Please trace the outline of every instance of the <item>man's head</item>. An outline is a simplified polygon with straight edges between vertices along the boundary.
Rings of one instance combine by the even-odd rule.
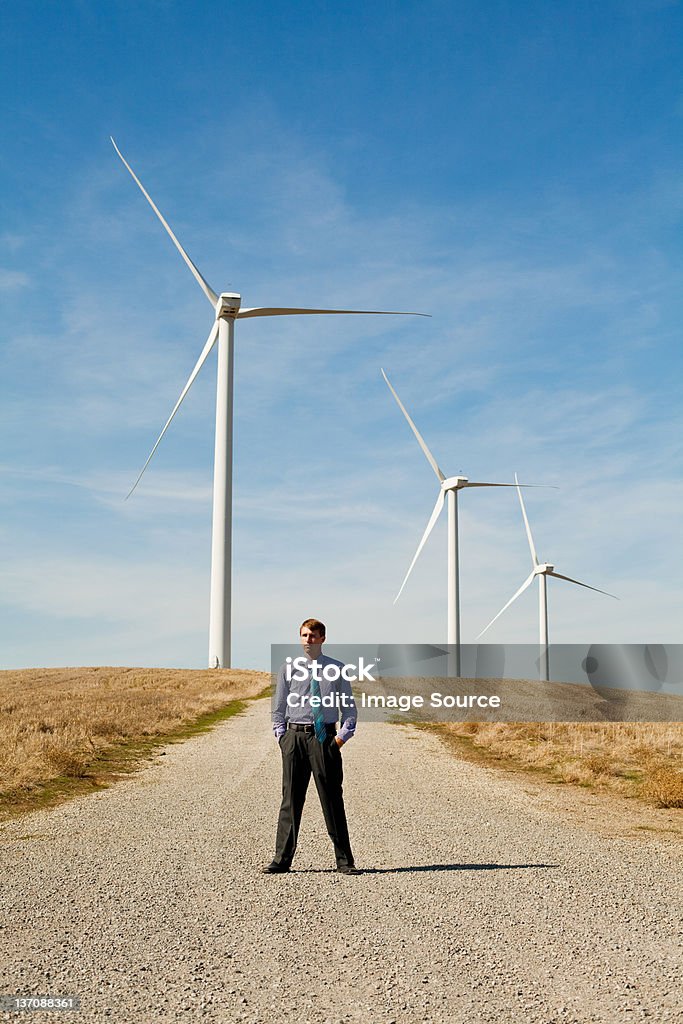
[[[326,637],[326,628],[324,624],[316,619],[311,618],[304,621],[300,627],[300,638],[306,656],[313,660],[319,656]]]

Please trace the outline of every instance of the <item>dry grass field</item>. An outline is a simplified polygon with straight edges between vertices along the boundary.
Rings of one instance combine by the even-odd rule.
[[[121,668],[73,668],[0,672],[0,820],[104,785],[148,759],[161,744],[186,737],[242,709],[243,702],[264,693],[270,682],[269,674],[242,670],[177,670]],[[538,772],[555,782],[581,785],[636,797],[660,807],[683,808],[683,725],[675,723],[479,723],[468,721],[431,726],[450,738],[461,754],[501,766]]]
[[[124,668],[69,668],[0,671],[0,820],[39,806],[51,805],[73,794],[106,784],[122,772],[131,771],[162,743],[187,735],[240,710],[243,701],[257,696],[269,686],[270,678],[266,673],[236,670],[210,670],[202,671]]]
[[[638,797],[658,807],[683,808],[683,723],[562,723],[486,723],[462,722],[444,724],[436,727],[455,741],[459,749],[504,766],[540,772],[554,782],[573,784],[617,792],[621,795]]]

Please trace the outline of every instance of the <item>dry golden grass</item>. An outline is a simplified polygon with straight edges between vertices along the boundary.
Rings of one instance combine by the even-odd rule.
[[[206,722],[265,690],[271,680],[267,673],[236,670],[180,670],[120,668],[74,668],[0,672],[0,819],[45,802],[53,803],[69,794],[102,782],[142,761],[157,742],[186,733],[191,723]],[[461,745],[491,760],[517,768],[542,771],[554,781],[595,787],[640,797],[660,807],[683,808],[683,725],[674,723],[489,723],[461,722],[440,726]]]
[[[490,758],[516,768],[542,771],[554,781],[595,787],[642,798],[660,807],[683,808],[683,725],[678,723],[486,723],[464,722],[443,725],[448,734]]]
[[[209,670],[203,671],[123,668],[78,668],[0,671],[0,816],[7,816],[7,809],[33,803],[29,798],[59,779],[97,779],[96,765],[102,765],[105,755],[127,748],[127,761],[143,758],[160,738],[172,736],[190,724],[262,692],[271,680],[267,673],[238,670]],[[109,772],[115,769],[114,759],[109,757]]]
[[[683,808],[683,772],[667,767],[661,767],[654,770],[646,781],[644,787],[645,795],[659,807],[678,808]]]

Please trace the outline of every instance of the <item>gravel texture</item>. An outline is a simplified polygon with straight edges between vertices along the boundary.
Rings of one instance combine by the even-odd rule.
[[[280,754],[269,728],[269,702],[263,700],[208,733],[169,747],[153,765],[105,790],[0,827],[0,994],[80,995],[82,1011],[25,1014],[32,1022],[167,1021],[410,1024],[417,1022],[568,1024],[683,1021],[681,998],[683,861],[680,845],[653,837],[617,838],[581,828],[515,779],[456,759],[432,733],[382,724],[360,724],[357,737],[344,748],[345,792],[352,842],[362,876],[338,876],[313,784],[309,792],[294,869],[288,876],[263,876],[259,870],[272,857],[280,784]]]

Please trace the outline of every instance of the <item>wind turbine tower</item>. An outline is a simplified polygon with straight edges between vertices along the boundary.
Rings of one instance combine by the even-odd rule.
[[[469,488],[494,487],[515,487],[512,483],[473,482],[463,475],[449,477],[445,476],[382,368],[382,374],[387,385],[409,425],[439,482],[439,492],[429,521],[394,602],[398,601],[416,562],[446,502],[448,507],[447,588],[447,644],[453,647],[452,672],[449,664],[449,675],[461,676],[461,648],[459,558],[458,497],[459,491]]]
[[[355,314],[428,316],[428,314],[387,311],[318,309],[291,307],[242,307],[240,294],[232,292],[215,293],[192,261],[112,138],[112,143],[118,155],[159,219],[211,305],[214,313],[214,321],[205,344],[195,366],[129,494],[135,489],[187,393],[216,343],[218,347],[216,414],[214,465],[209,641],[209,668],[228,668],[231,663],[231,573],[232,493],[233,404],[234,331],[236,319],[290,315],[348,315]]]
[[[532,572],[512,597],[477,636],[478,640],[502,614],[533,582],[536,577],[539,583],[539,645],[540,655],[539,674],[541,680],[548,681],[550,677],[547,584],[547,577],[554,577],[606,595],[618,600],[616,596],[556,572],[554,564],[539,561],[533,539],[524,502],[516,474],[515,480],[532,561]]]

